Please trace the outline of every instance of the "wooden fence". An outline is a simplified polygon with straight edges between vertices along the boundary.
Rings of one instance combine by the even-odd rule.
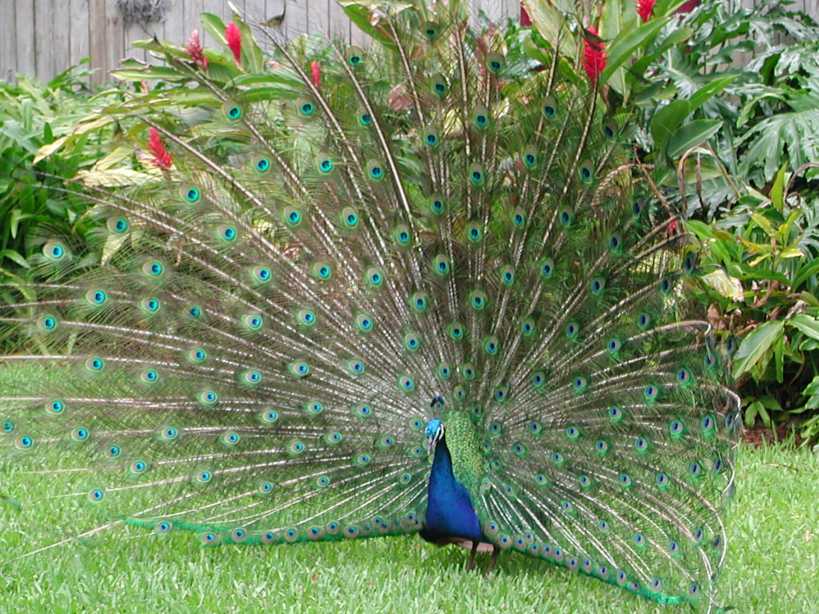
[[[145,59],[144,52],[132,48],[133,41],[156,36],[177,43],[185,42],[191,30],[199,27],[199,13],[211,12],[226,18],[230,16],[228,0],[167,0],[168,10],[163,21],[146,26],[125,23],[116,5],[116,0],[0,0],[0,79],[13,79],[16,73],[31,75],[45,81],[88,55],[100,81],[127,56]],[[356,42],[363,40],[363,34],[349,22],[334,0],[232,0],[233,5],[255,18],[267,19],[284,13],[285,17],[279,27],[286,36],[291,37],[304,33],[320,33]],[[519,10],[518,0],[473,0],[473,5],[494,20],[504,20],[508,17],[516,18]],[[819,17],[819,0],[796,0],[793,6]],[[766,0],[756,0],[759,5]],[[754,0],[742,0],[747,4]]]

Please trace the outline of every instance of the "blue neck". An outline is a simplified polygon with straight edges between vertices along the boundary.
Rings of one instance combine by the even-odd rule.
[[[436,541],[451,538],[462,538],[474,541],[483,541],[480,525],[468,492],[464,486],[457,481],[453,473],[451,456],[444,437],[437,444],[431,470],[428,488],[428,505],[424,528],[421,532],[421,537],[429,541]]]

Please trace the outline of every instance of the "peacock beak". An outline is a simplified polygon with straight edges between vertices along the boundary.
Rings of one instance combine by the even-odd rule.
[[[432,454],[439,441],[443,438],[444,434],[444,426],[441,422],[432,437],[428,437],[427,441],[428,449],[428,454]]]
[[[440,419],[434,418],[428,422],[425,431],[426,438],[427,442],[428,454],[431,454],[437,443],[443,436],[444,430],[444,426]]]

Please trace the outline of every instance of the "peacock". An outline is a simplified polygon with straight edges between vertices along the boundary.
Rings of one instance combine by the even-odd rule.
[[[71,527],[44,527],[50,542],[30,541],[33,554],[127,524],[158,533],[189,532],[205,545],[286,544],[416,535],[430,543],[468,548],[467,568],[476,567],[477,552],[492,552],[486,572],[502,550],[546,561],[660,603],[713,608],[717,573],[726,558],[725,500],[732,490],[739,404],[726,373],[730,355],[705,321],[686,319],[686,288],[698,262],[682,223],[638,156],[634,119],[606,84],[607,44],[594,29],[596,14],[539,3],[563,20],[556,31],[540,38],[537,62],[511,50],[519,40],[469,18],[466,3],[411,0],[400,3],[344,3],[373,40],[365,48],[312,39],[287,43],[261,23],[254,30],[237,17],[224,28],[223,51],[206,50],[196,32],[184,48],[149,40],[147,47],[165,58],[165,87],[137,89],[90,119],[93,124],[118,122],[120,138],[136,142],[136,170],[100,182],[113,163],[86,173],[84,185],[49,183],[51,189],[85,198],[98,225],[89,246],[43,228],[35,237],[37,282],[4,290],[15,298],[0,307],[1,336],[14,351],[0,357],[0,365],[34,372],[25,390],[0,391],[0,460],[5,471],[35,471],[53,478],[52,504],[77,511]]]

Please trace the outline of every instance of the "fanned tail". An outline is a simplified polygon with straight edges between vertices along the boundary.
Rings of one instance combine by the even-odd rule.
[[[0,397],[3,454],[14,464],[52,475],[62,501],[84,500],[112,522],[200,533],[205,544],[299,542],[413,533],[424,527],[430,464],[424,429],[431,417],[444,417],[457,478],[469,489],[487,540],[577,570],[663,603],[712,604],[713,579],[726,553],[720,503],[732,484],[738,401],[724,384],[725,353],[703,322],[684,319],[685,280],[697,268],[675,216],[659,203],[632,151],[629,114],[603,103],[599,63],[582,71],[584,42],[570,35],[579,26],[568,13],[540,73],[508,58],[508,43],[499,29],[471,30],[461,3],[412,2],[372,13],[373,48],[285,44],[266,31],[267,60],[243,23],[239,56],[209,56],[209,67],[169,45],[151,44],[182,77],[180,85],[134,97],[106,111],[141,128],[133,132],[154,157],[143,183],[124,189],[89,186],[104,260],[94,267],[81,249],[60,237],[45,238],[35,267],[44,280],[0,310],[5,335],[19,337],[26,346],[0,363],[30,377]]]

